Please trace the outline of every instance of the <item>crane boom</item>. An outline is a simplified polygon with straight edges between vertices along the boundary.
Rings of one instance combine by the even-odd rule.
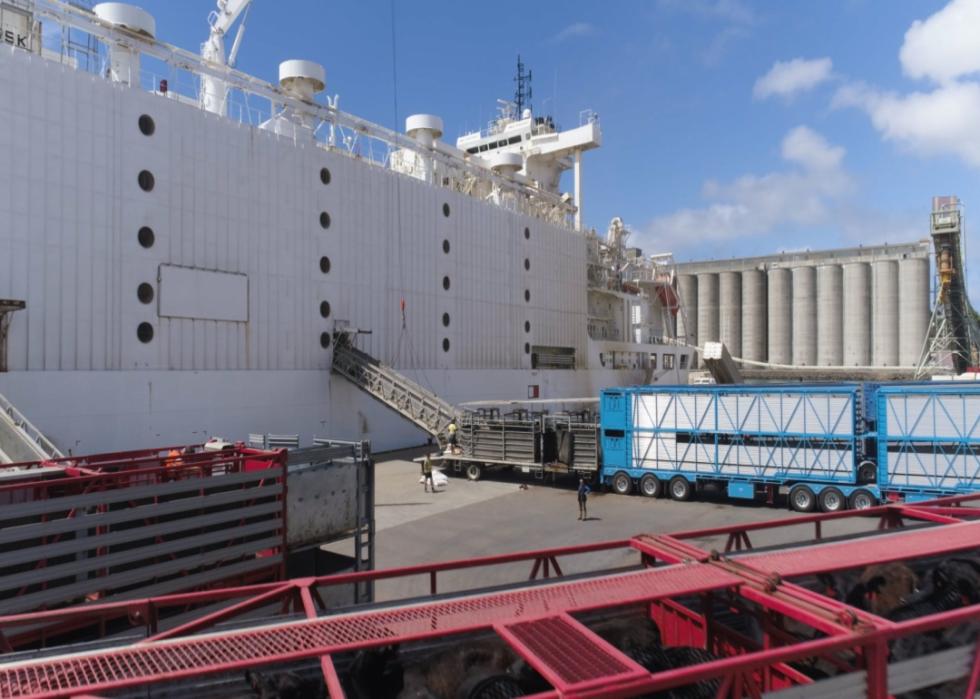
[[[204,59],[222,66],[233,66],[243,37],[244,18],[235,38],[230,57],[226,57],[224,37],[234,24],[248,9],[253,0],[217,0],[217,9],[212,11],[208,18],[211,31],[207,41],[202,44],[201,54]],[[201,105],[208,111],[224,115],[227,108],[226,101],[228,89],[226,82],[212,76],[202,76],[200,96]]]

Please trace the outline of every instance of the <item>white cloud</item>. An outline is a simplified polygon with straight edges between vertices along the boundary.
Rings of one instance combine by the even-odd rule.
[[[754,96],[759,99],[763,99],[774,96],[789,98],[801,92],[809,90],[826,81],[831,77],[832,69],[832,59],[826,58],[810,59],[796,58],[785,62],[777,61],[767,73],[756,81],[753,91]]]
[[[882,91],[860,84],[851,84],[840,89],[834,99],[834,106],[857,106],[867,113],[873,125],[886,140],[895,142],[921,155],[952,155],[960,158],[971,166],[980,167],[980,82],[949,83],[930,92],[915,92],[903,95]]]
[[[788,161],[797,163],[812,171],[831,171],[839,168],[846,151],[843,147],[830,145],[820,134],[805,126],[798,126],[790,131],[784,138],[782,144],[782,156]]]
[[[777,244],[785,243],[787,229],[798,229],[832,222],[842,203],[855,192],[855,183],[842,166],[845,149],[829,143],[819,134],[805,126],[798,126],[787,133],[782,142],[782,156],[793,168],[761,175],[746,174],[727,184],[709,180],[703,185],[702,194],[708,203],[705,207],[682,209],[654,220],[647,229],[647,236],[656,249],[689,249],[693,245],[703,248],[705,243],[737,241],[741,247],[749,237],[759,238],[778,232]]]
[[[907,31],[899,56],[904,72],[911,77],[931,79],[937,85],[929,89],[902,94],[855,82],[845,85],[837,91],[832,104],[836,107],[855,107],[865,112],[884,140],[895,143],[911,152],[924,156],[951,155],[973,167],[980,168],[980,84],[974,76],[980,69],[980,0],[951,0],[946,6],[925,19],[915,21]]]
[[[659,0],[658,5],[662,10],[685,13],[703,21],[722,25],[701,52],[701,59],[706,66],[713,67],[720,65],[731,46],[751,35],[750,29],[759,23],[759,17],[751,7],[741,0]]]
[[[575,22],[565,27],[549,39],[553,43],[559,43],[572,38],[587,36],[595,33],[595,28],[592,24],[585,22]]]
[[[914,78],[929,78],[941,84],[980,71],[980,0],[952,0],[948,5],[926,19],[915,21],[905,34],[905,40],[900,52],[900,61],[906,74]]]

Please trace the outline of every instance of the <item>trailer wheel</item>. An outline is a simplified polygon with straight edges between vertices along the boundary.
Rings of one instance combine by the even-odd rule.
[[[792,509],[801,512],[812,512],[815,508],[817,504],[817,500],[812,490],[808,487],[804,485],[797,485],[790,490],[789,497],[789,501]]]
[[[876,482],[877,468],[873,462],[865,461],[860,464],[857,476],[858,482],[864,484]]]
[[[654,474],[647,474],[641,479],[639,484],[640,492],[645,496],[654,498],[659,497],[662,491],[662,483]]]
[[[829,487],[822,490],[819,495],[819,505],[822,512],[828,513],[841,511],[847,508],[847,501],[842,492],[838,489],[834,487]]]
[[[478,481],[482,476],[483,469],[481,464],[471,462],[466,465],[465,470],[467,479],[471,481]]]
[[[872,493],[865,489],[858,489],[853,492],[850,497],[850,505],[852,509],[859,510],[869,509],[876,504],[876,500]]]
[[[632,480],[629,475],[624,472],[618,472],[613,476],[612,483],[612,489],[616,494],[625,495],[630,493],[632,489]]]
[[[679,501],[685,501],[690,500],[693,494],[693,488],[690,482],[682,476],[674,476],[669,483],[669,491],[672,498]]]

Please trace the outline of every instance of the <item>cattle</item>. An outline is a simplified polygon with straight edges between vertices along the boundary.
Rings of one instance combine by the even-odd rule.
[[[363,649],[357,652],[348,671],[349,694],[352,699],[395,699],[404,688],[404,670],[398,656],[398,646],[386,646],[378,649]]]
[[[322,679],[305,678],[294,672],[263,673],[247,670],[245,674],[245,681],[251,688],[258,699],[326,699],[326,690]]]

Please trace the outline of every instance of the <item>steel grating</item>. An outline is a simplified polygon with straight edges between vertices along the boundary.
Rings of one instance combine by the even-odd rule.
[[[609,680],[624,679],[636,676],[647,676],[647,671],[567,616],[557,616],[508,625],[498,630],[503,635],[512,637],[520,648],[529,655],[528,660],[546,677],[552,677],[560,690],[568,686],[602,678]]]
[[[788,577],[853,568],[891,561],[934,556],[980,547],[980,522],[967,522],[960,524],[944,525],[940,528],[932,527],[835,543],[815,545],[773,552],[739,555],[736,559],[761,571]]]
[[[347,649],[409,640],[433,635],[486,628],[519,620],[541,619],[565,612],[581,611],[737,586],[742,580],[721,569],[692,565],[648,569],[632,573],[525,588],[504,592],[270,626],[40,660],[0,665],[0,697],[53,697],[170,680],[204,674],[219,667],[225,670],[317,656]]]

